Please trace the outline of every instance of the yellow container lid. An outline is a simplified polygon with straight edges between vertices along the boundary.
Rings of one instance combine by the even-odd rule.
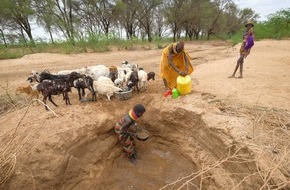
[[[184,84],[186,84],[190,82],[191,80],[190,76],[188,75],[184,76],[178,76],[177,79],[177,83]]]
[[[187,76],[178,76],[177,79],[177,89],[180,94],[187,94],[191,92],[191,79],[189,75],[185,75]]]

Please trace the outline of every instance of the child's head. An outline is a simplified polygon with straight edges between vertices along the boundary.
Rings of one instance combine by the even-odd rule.
[[[137,116],[137,117],[141,117],[146,110],[144,106],[141,104],[136,104],[133,109],[135,113]]]
[[[247,29],[248,30],[254,27],[254,26],[253,22],[250,21],[246,23],[245,26]]]

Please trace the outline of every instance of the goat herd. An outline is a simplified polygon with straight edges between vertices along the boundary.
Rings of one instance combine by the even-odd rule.
[[[86,88],[91,92],[92,96],[91,101],[97,101],[97,95],[106,95],[109,101],[112,95],[113,96],[115,92],[121,92],[125,89],[133,90],[138,92],[146,90],[147,83],[150,79],[155,80],[155,72],[146,72],[136,64],[130,63],[127,61],[123,61],[120,67],[113,66],[107,67],[103,65],[97,65],[85,67],[77,70],[64,70],[57,73],[53,74],[46,70],[39,74],[37,71],[31,71],[30,75],[27,80],[31,83],[27,86],[23,87],[18,87],[16,90],[16,94],[23,93],[27,93],[32,98],[39,98],[39,93],[43,94],[43,102],[45,105],[45,109],[48,110],[46,103],[47,97],[55,106],[59,106],[52,100],[52,95],[58,95],[62,94],[67,105],[71,104],[68,93],[71,92],[72,87],[76,88],[78,92],[79,100],[83,100],[86,96],[85,90]]]

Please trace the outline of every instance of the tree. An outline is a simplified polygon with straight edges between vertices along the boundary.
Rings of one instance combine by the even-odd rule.
[[[6,26],[8,25],[9,21],[10,20],[6,19],[4,15],[3,16],[1,10],[0,12],[0,37],[2,38],[0,38],[3,42],[6,48],[8,47],[6,39],[4,32],[7,27]]]
[[[17,27],[20,31],[25,41],[25,37],[23,31],[24,31],[30,40],[31,43],[34,44],[33,35],[32,37],[31,27],[30,23],[29,18],[33,17],[34,13],[35,13],[31,6],[31,0],[2,0],[0,10],[2,14],[5,18],[13,20],[14,22],[18,27]]]
[[[108,37],[110,26],[111,26],[114,19],[115,14],[114,3],[106,0],[101,0],[95,5],[96,9],[97,17],[99,21],[102,30],[103,30],[107,37]]]
[[[54,43],[53,35],[52,34],[54,30],[54,18],[53,16],[55,8],[53,5],[52,1],[34,0],[34,2],[33,6],[36,12],[36,20],[38,25],[43,26],[44,30],[49,33],[51,43]]]
[[[234,34],[235,33],[240,29],[240,18],[238,17],[239,11],[236,4],[229,4],[228,8],[225,12],[224,14],[225,16],[225,28],[224,33]]]
[[[268,27],[269,28],[275,30],[271,33],[277,37],[280,37],[286,34],[285,36],[288,36],[289,34],[290,16],[290,8],[286,9],[283,9],[273,14],[268,15],[268,19],[269,19],[267,23]]]
[[[249,21],[256,21],[259,17],[260,16],[256,13],[250,8],[245,8],[241,10],[240,11],[238,15],[238,16],[240,19],[240,23],[243,23],[244,24],[248,22]]]
[[[81,21],[81,25],[84,31],[90,35],[94,35],[95,34],[99,31],[100,27],[99,19],[98,18],[97,11],[95,5],[96,4],[95,0],[83,0],[80,5],[78,13],[77,13]]]
[[[6,48],[8,47],[6,41],[4,33],[2,29],[0,29],[0,34]]]
[[[137,15],[137,11],[140,7],[140,3],[139,3],[134,0],[121,0],[116,2],[116,14],[118,14],[118,19],[120,24],[124,27],[126,31],[126,35],[127,39],[132,39],[130,38],[136,37],[136,33],[138,26],[138,20],[136,19]]]
[[[196,41],[199,37],[200,33],[202,29],[202,25],[203,19],[204,14],[203,14],[206,9],[205,8],[208,3],[207,1],[203,0],[192,0],[190,3],[189,1],[188,8],[189,6],[191,11],[189,13],[185,15],[186,19],[184,24],[185,34],[187,38],[188,36],[190,40],[192,40],[194,35]]]
[[[189,9],[191,8],[187,6],[189,0],[165,0],[165,3],[164,16],[168,25],[170,26],[173,34],[173,40],[175,43],[177,35],[181,32],[182,27],[186,21],[186,18],[184,13],[188,13],[192,10]]]
[[[138,20],[143,28],[144,28],[146,34],[149,42],[152,42],[152,38],[151,36],[153,24],[153,16],[155,12],[155,8],[161,4],[163,2],[160,0],[141,0],[140,5],[142,4],[142,7],[139,7],[138,11],[137,9],[137,16]]]
[[[52,4],[55,9],[53,12],[53,19],[55,27],[57,27],[64,35],[70,43],[74,45],[75,43],[75,34],[77,34],[77,28],[79,28],[80,20],[78,16],[77,18],[77,13],[80,9],[80,2],[76,0],[49,0]]]
[[[160,40],[162,38],[165,31],[166,31],[165,27],[164,14],[163,16],[164,6],[162,5],[156,7],[154,12],[156,13],[153,16],[153,20],[155,28],[153,28],[154,32],[154,35],[158,36]]]
[[[232,1],[230,0],[214,0],[211,4],[212,14],[210,18],[209,24],[206,30],[207,30],[207,40],[209,40],[211,35],[213,34],[216,27],[217,27],[218,23],[219,20],[222,15],[222,14]]]

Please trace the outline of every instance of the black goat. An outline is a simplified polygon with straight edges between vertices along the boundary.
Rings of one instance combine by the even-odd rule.
[[[62,79],[54,79],[56,80],[48,81],[43,81],[43,82],[38,84],[37,89],[38,91],[42,93],[43,97],[43,101],[45,104],[45,109],[48,110],[46,103],[47,97],[51,103],[52,102],[57,108],[58,105],[53,101],[51,96],[54,95],[64,94],[63,95],[66,102],[66,105],[71,105],[68,94],[68,92],[71,92],[71,89],[67,81],[66,81]]]
[[[79,100],[81,100],[83,95],[84,97],[85,95],[85,88],[88,88],[92,94],[92,101],[96,101],[96,95],[93,85],[93,79],[89,76],[84,76],[81,78],[77,78],[79,79],[74,80],[73,84],[76,89],[78,90]],[[82,91],[82,96],[81,94],[81,89]]]
[[[154,82],[155,78],[155,74],[152,70],[151,72],[147,73],[147,80],[148,82],[151,78]]]
[[[40,74],[39,82],[43,82],[43,80],[49,80],[62,79],[68,82],[70,87],[73,87],[73,81],[77,79],[82,77],[83,76],[79,73],[75,72],[75,71],[67,75],[55,75],[48,73],[50,72],[45,71]]]
[[[138,72],[134,70],[133,70],[130,75],[130,78],[129,76],[127,87],[128,85],[129,89],[132,89],[133,88],[135,92],[136,88],[138,93],[139,93],[138,80],[139,82],[138,76]]]

